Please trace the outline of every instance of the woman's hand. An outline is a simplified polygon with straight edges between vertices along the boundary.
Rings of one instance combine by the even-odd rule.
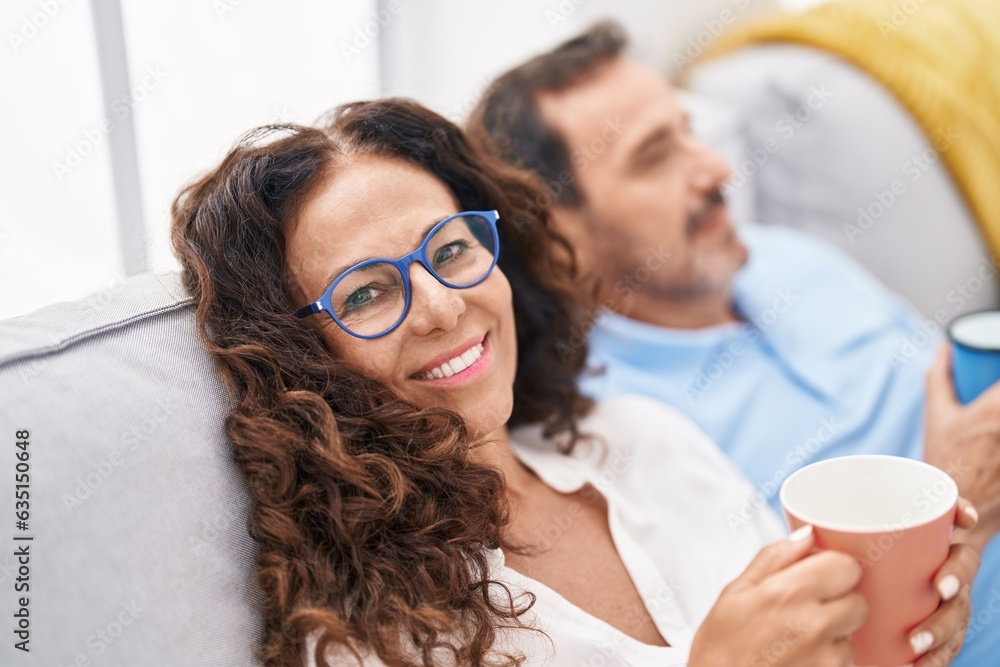
[[[764,547],[739,578],[726,587],[694,637],[688,667],[851,667],[854,658],[849,636],[867,619],[867,603],[854,589],[863,573],[859,564],[852,557],[831,550],[809,555],[815,545],[811,527],[806,527],[782,542]],[[961,650],[971,613],[970,585],[981,563],[977,549],[958,542],[952,545],[948,558],[935,575],[934,583],[943,601],[934,613],[911,630],[909,637],[915,653],[921,655],[913,667],[946,667]],[[956,512],[956,527],[968,531],[977,525],[977,511],[961,497]]]
[[[925,460],[951,475],[958,485],[961,495],[976,505],[981,515],[978,529],[967,533],[962,540],[982,550],[987,542],[1000,530],[1000,383],[987,390],[969,405],[963,406],[958,402],[952,385],[950,367],[951,351],[947,344],[943,344],[926,379]]]
[[[806,526],[786,540],[764,547],[742,574],[725,588],[695,635],[688,662],[690,667],[851,667],[853,658],[849,635],[861,626],[867,618],[868,607],[862,596],[854,590],[862,575],[862,567],[853,557],[834,551],[824,551],[809,555],[815,543],[811,527]],[[951,615],[942,625],[950,625]]]
[[[967,544],[953,543],[948,558],[935,575],[934,583],[942,598],[942,603],[934,613],[910,632],[910,640],[915,652],[922,655],[915,663],[914,667],[946,667],[963,647],[966,629],[971,619],[970,585],[979,568],[980,558],[978,551]],[[977,513],[965,499],[960,497],[957,510],[956,523],[959,529],[970,530],[976,526]]]

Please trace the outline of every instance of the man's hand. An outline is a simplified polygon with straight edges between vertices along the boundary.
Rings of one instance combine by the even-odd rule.
[[[957,401],[951,378],[951,348],[946,342],[940,349],[926,380],[925,460],[950,474],[956,481],[961,495],[975,505],[979,512],[979,523],[974,530],[957,532],[956,537],[982,551],[986,544],[1000,529],[1000,383],[988,389],[969,405],[963,406]]]
[[[934,613],[910,631],[909,637],[915,652],[921,655],[913,667],[946,667],[963,647],[966,630],[971,619],[971,584],[980,566],[979,552],[969,544],[953,543],[947,560],[939,569],[934,578],[934,584],[942,597],[942,602]],[[956,514],[956,527],[968,531],[976,527],[977,513],[965,499],[959,498]]]

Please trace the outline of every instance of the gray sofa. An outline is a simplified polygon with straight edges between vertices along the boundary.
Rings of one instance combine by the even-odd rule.
[[[0,615],[4,620],[0,665],[93,666],[255,665],[254,651],[262,635],[262,617],[257,608],[264,595],[256,585],[256,546],[246,531],[250,499],[222,425],[230,406],[209,357],[200,347],[195,334],[193,302],[181,289],[178,273],[158,275],[146,273],[77,302],[54,304],[24,316],[0,322],[0,476],[0,516],[5,519],[0,559]],[[28,531],[16,530],[13,485],[16,430],[29,430],[30,501]],[[14,648],[12,619],[20,596],[28,596],[30,654]],[[30,592],[14,594],[14,579],[19,576],[15,548],[29,544]],[[31,535],[33,541],[13,541],[12,535]]]

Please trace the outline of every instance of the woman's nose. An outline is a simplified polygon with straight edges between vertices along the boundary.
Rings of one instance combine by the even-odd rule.
[[[425,335],[437,329],[447,331],[453,329],[466,308],[465,300],[458,289],[448,287],[440,282],[419,262],[414,262],[410,267],[411,299],[410,311],[407,319],[412,320],[411,326],[416,334]]]

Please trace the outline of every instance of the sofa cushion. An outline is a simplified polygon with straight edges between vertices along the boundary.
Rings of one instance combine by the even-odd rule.
[[[251,501],[222,424],[231,407],[212,363],[196,338],[193,304],[174,273],[160,275],[145,273],[76,302],[55,304],[0,323],[0,416],[4,483],[0,513],[9,523],[0,561],[3,615],[8,634],[0,649],[0,665],[252,665],[263,627],[255,564],[257,547],[246,531]],[[11,580],[18,575],[14,547],[24,545],[30,549],[29,601],[30,657],[15,648],[9,633],[16,604]],[[27,429],[30,472],[30,516],[26,532],[14,528],[15,433]],[[35,539],[12,542],[11,533]]]

